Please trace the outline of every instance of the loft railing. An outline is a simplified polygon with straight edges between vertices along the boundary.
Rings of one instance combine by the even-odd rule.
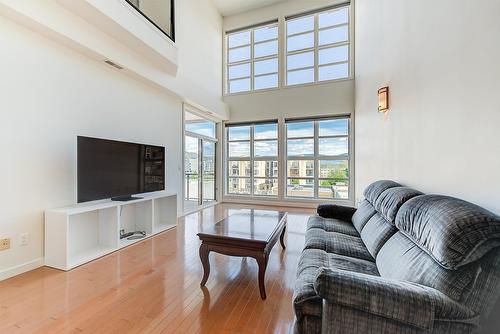
[[[174,0],[126,0],[131,6],[173,41],[175,42],[175,13]]]

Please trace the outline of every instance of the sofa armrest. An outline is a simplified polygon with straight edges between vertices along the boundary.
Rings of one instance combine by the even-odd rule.
[[[327,302],[355,309],[363,312],[427,330],[432,328],[436,313],[446,313],[454,318],[469,319],[473,316],[472,312],[437,290],[417,284],[342,270],[334,270],[326,268],[319,268],[314,285],[316,293]]]
[[[319,216],[326,218],[333,218],[342,220],[350,222],[354,213],[356,212],[356,208],[331,204],[320,204],[317,208],[317,212]]]

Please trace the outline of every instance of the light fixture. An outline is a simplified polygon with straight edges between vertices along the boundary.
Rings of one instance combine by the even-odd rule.
[[[382,113],[387,111],[389,108],[389,87],[385,86],[387,87],[383,87],[378,90],[378,111]]]

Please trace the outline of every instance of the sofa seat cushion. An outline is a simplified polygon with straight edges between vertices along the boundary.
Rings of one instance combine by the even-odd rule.
[[[353,225],[349,222],[337,219],[328,218],[324,218],[316,215],[309,218],[307,226],[307,230],[315,228],[322,229],[328,232],[336,232],[354,236],[359,236],[359,234]]]
[[[444,267],[448,269],[455,270],[478,259],[496,247],[500,247],[500,217],[474,204],[452,197],[437,195],[423,195],[412,198],[403,204],[397,214],[395,222],[399,230],[408,237]]]
[[[360,237],[345,234],[337,232],[329,232],[321,228],[311,228],[306,231],[305,244],[304,249],[317,249],[325,251],[329,253],[334,253],[340,255],[357,258],[374,262],[374,259],[364,244]]]
[[[375,276],[379,276],[377,268],[374,262],[326,252],[319,249],[305,249],[302,254],[299,261],[293,301],[295,310],[297,317],[304,315],[321,316],[322,308],[322,299],[316,293],[314,289],[314,282],[319,268],[325,267],[333,269],[338,269],[362,273]]]

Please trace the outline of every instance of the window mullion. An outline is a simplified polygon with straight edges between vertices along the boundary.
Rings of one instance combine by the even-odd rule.
[[[250,181],[250,187],[251,187],[250,191],[250,195],[252,196],[256,195],[254,193],[254,165],[255,161],[254,150],[254,130],[255,126],[253,124],[250,128]],[[253,31],[252,33],[252,39],[253,37]]]
[[[339,24],[335,24],[333,25],[320,28],[319,27],[318,25],[318,30],[321,31],[337,28],[347,26],[350,24],[348,23],[341,23]]]
[[[319,155],[319,123],[318,121],[314,121],[314,163],[313,167],[314,171],[314,198],[319,198],[319,183],[318,179],[319,175],[319,161],[318,157]]]
[[[250,82],[251,80],[250,87],[250,91],[254,91],[254,47],[255,47],[254,42],[254,29],[253,31],[252,29],[250,39],[251,37],[250,46],[250,64],[251,68],[250,69],[251,77]]]
[[[313,47],[301,49],[289,51],[287,53],[288,56],[300,54],[307,53],[315,50],[314,45]]]
[[[318,67],[319,61],[318,63],[319,54],[318,56],[319,34],[318,28],[319,26],[319,15],[315,14],[314,17],[314,82],[319,82],[318,78],[319,76],[318,71]]]

